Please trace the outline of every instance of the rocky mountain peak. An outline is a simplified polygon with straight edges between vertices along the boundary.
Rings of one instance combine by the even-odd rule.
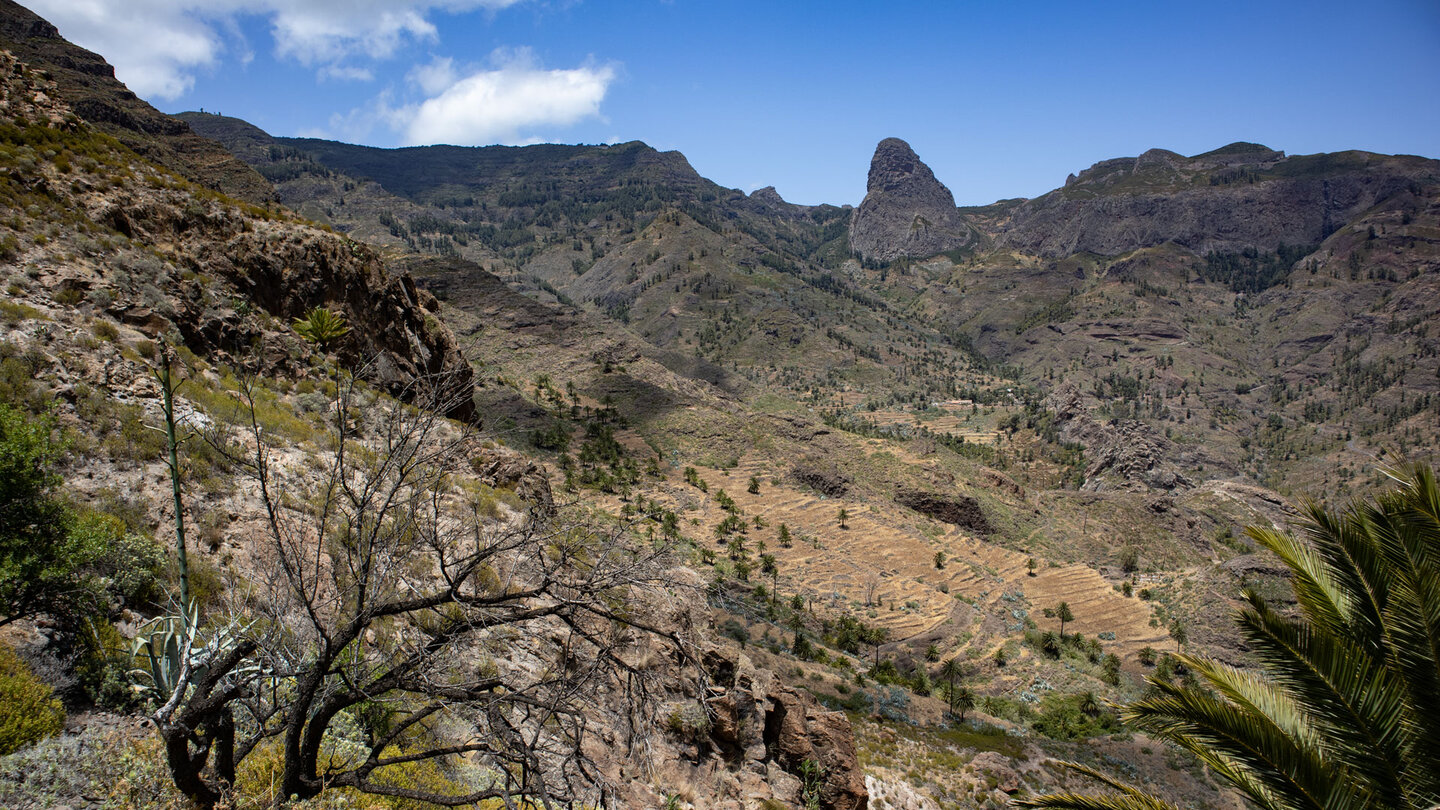
[[[904,191],[908,189],[920,193],[930,193],[937,190],[948,198],[952,207],[954,203],[952,193],[936,180],[932,171],[918,156],[907,142],[898,138],[891,137],[880,141],[873,156],[867,179],[867,193]]]
[[[931,170],[905,141],[898,138],[886,138],[877,145],[868,174],[867,193],[853,220],[850,240],[851,248],[869,259],[888,261],[903,256],[924,257],[966,244],[970,238],[970,231],[959,214],[951,191],[937,180]]]
[[[774,186],[768,186],[755,190],[749,195],[750,199],[772,206],[777,206],[784,205],[785,202]]]

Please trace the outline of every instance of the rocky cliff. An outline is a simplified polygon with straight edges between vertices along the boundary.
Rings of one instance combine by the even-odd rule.
[[[1049,258],[1088,253],[1110,256],[1171,241],[1202,255],[1217,251],[1274,250],[1281,245],[1313,246],[1364,211],[1440,178],[1440,161],[1406,156],[1386,156],[1357,151],[1292,157],[1256,144],[1239,143],[1190,158],[1156,148],[1137,157],[1105,160],[1068,179],[1064,187],[1018,206],[995,239],[1000,246]]]
[[[868,259],[887,261],[903,256],[926,257],[967,244],[972,234],[958,212],[952,192],[936,179],[930,168],[920,160],[908,143],[897,138],[887,138],[877,145],[868,174],[866,197],[854,215],[850,232],[850,248]]]
[[[100,131],[115,137],[141,156],[199,184],[251,202],[263,202],[274,198],[273,189],[259,174],[214,141],[195,134],[186,123],[160,112],[138,97],[114,77],[114,69],[101,56],[66,41],[52,24],[11,0],[0,0],[0,47],[12,51],[22,62],[44,70],[55,85],[55,92],[79,116]]]
[[[397,394],[413,394],[417,381],[435,385],[452,416],[472,417],[471,371],[450,331],[433,315],[439,304],[404,275],[389,276],[374,250],[283,213],[277,213],[202,189],[161,166],[146,163],[69,105],[59,84],[44,77],[58,73],[47,64],[29,65],[2,51],[0,65],[8,79],[0,84],[0,108],[13,128],[14,166],[6,169],[3,186],[12,199],[34,200],[24,220],[14,219],[15,234],[5,237],[11,256],[36,263],[35,278],[78,298],[89,297],[113,317],[155,336],[175,329],[194,352],[247,357],[256,352],[266,369],[286,368],[304,348],[289,328],[289,321],[320,305],[342,312],[354,328],[336,349],[347,366],[368,368],[368,376]],[[31,143],[48,143],[53,160],[45,162]],[[47,236],[40,226],[48,220],[60,240]],[[136,99],[156,122],[167,118]],[[76,230],[77,217],[95,236]],[[73,237],[74,253],[63,251]]]

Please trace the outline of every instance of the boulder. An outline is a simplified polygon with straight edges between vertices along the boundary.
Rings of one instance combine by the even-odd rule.
[[[849,491],[850,479],[832,467],[828,468],[812,462],[803,462],[791,470],[790,477],[793,481],[810,488],[828,497],[841,497]]]
[[[1011,760],[996,752],[986,751],[977,755],[971,760],[970,765],[977,773],[994,777],[997,781],[997,789],[1007,794],[1014,794],[1020,789],[1021,783],[1020,776],[1014,768]]]

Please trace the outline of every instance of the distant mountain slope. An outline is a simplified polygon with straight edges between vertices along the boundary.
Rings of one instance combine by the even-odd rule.
[[[1291,157],[1257,144],[1239,143],[1189,158],[1156,148],[1137,157],[1103,161],[1069,179],[1063,187],[1017,206],[996,237],[998,246],[1053,259],[1084,252],[1109,256],[1173,241],[1199,254],[1250,249],[1271,252],[1282,246],[1314,245],[1373,206],[1395,206],[1420,187],[1440,182],[1440,161],[1408,156],[1388,156],[1356,151]]]
[[[1440,391],[1435,391],[1435,292],[1440,161],[1354,152],[1296,157],[1242,142],[1189,158],[1161,150],[1099,163],[1043,197],[960,210],[904,142],[893,138],[877,147],[871,196],[862,210],[789,205],[768,189],[748,196],[701,179],[681,156],[640,145],[382,149],[273,137],[234,119],[188,113],[193,126],[225,142],[273,181],[284,201],[343,230],[397,249],[469,258],[525,293],[606,314],[662,350],[698,359],[752,385],[748,397],[777,390],[851,419],[893,418],[947,399],[1038,402],[1067,380],[1102,426],[1114,418],[1145,425],[1146,440],[1121,424],[1110,438],[1089,435],[1093,453],[1144,445],[1154,457],[1088,461],[1090,486],[1239,477],[1283,488],[1290,477],[1310,489],[1343,491],[1398,426],[1410,448],[1435,448]],[[429,272],[426,283],[459,294],[455,284]],[[963,246],[928,259],[935,249]]]
[[[303,139],[271,138],[243,121],[196,113],[181,116],[199,131],[221,140],[275,183],[282,202],[350,234],[397,250],[469,259],[529,294],[584,307],[616,319],[660,348],[725,367],[732,375],[801,395],[816,389],[881,387],[927,398],[932,390],[949,396],[975,383],[966,351],[945,335],[893,313],[885,298],[863,291],[843,269],[850,256],[846,234],[850,208],[789,205],[770,188],[748,195],[701,178],[678,153],[663,153],[637,142],[612,146],[434,147],[388,150]],[[939,372],[932,379],[914,372],[923,366]]]

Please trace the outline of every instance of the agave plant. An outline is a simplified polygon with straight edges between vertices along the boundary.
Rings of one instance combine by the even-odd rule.
[[[344,317],[326,308],[317,306],[309,310],[304,318],[296,318],[292,325],[295,332],[305,339],[314,343],[323,351],[330,348],[351,330]]]
[[[1259,807],[1268,810],[1401,810],[1429,810],[1440,804],[1440,497],[1434,470],[1418,467],[1394,476],[1399,486],[1370,502],[1358,501],[1336,513],[1311,503],[1304,506],[1301,539],[1267,528],[1250,528],[1248,534],[1283,560],[1291,573],[1300,616],[1281,617],[1253,592],[1246,592],[1237,621],[1259,664],[1258,671],[1243,670],[1191,654],[1178,656],[1199,678],[1189,687],[1152,678],[1153,694],[1121,711],[1130,726],[1185,748]],[[1170,810],[1170,804],[1084,767],[1071,765],[1119,792],[1104,796],[1057,794],[1017,802],[1018,806],[1083,810]]]
[[[198,608],[192,603],[179,614],[160,616],[143,625],[132,644],[132,659],[143,665],[130,671],[130,678],[138,692],[156,701],[160,708],[156,715],[164,716],[184,699],[184,693],[190,684],[205,680],[212,662],[223,659],[240,645],[248,628],[233,623],[212,633],[203,643],[199,641]],[[231,677],[244,677],[256,673],[255,665],[240,665],[226,674]]]
[[[188,676],[185,665],[192,660],[198,616],[192,603],[187,615],[168,615],[155,618],[143,625],[132,643],[132,658],[144,665],[131,671],[130,676],[138,691],[162,703],[167,702]]]

